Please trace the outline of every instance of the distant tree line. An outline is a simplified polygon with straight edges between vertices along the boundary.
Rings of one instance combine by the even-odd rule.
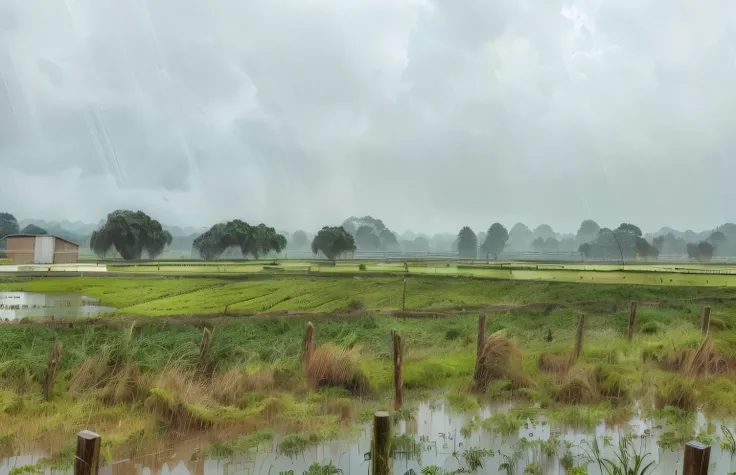
[[[531,229],[523,223],[517,223],[509,230],[497,221],[477,235],[470,226],[463,226],[457,234],[439,233],[430,236],[406,231],[400,235],[386,226],[381,219],[368,216],[347,218],[340,226],[325,226],[312,235],[301,229],[289,234],[262,223],[254,226],[240,219],[215,224],[205,231],[195,234],[174,236],[159,222],[141,211],[117,210],[109,214],[91,234],[86,236],[74,235],[52,222],[50,231],[35,224],[26,224],[22,229],[14,215],[6,212],[0,213],[0,250],[5,247],[5,236],[13,234],[54,234],[82,245],[88,243],[94,253],[102,257],[119,256],[125,259],[158,258],[166,248],[192,252],[204,259],[237,258],[258,258],[290,251],[311,252],[333,260],[352,256],[356,252],[384,252],[441,253],[454,252],[461,258],[498,259],[502,253],[533,253],[569,255],[578,254],[582,260],[656,259],[661,255],[680,255],[706,263],[715,257],[736,256],[736,224],[727,223],[708,233],[679,232],[665,228],[657,234],[645,236],[639,227],[630,223],[622,223],[616,228],[601,227],[593,220],[583,220],[575,234],[558,234],[546,223]]]

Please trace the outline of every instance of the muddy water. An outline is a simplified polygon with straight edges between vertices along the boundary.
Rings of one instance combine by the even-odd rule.
[[[6,320],[13,321],[25,318],[77,317],[116,311],[113,307],[100,306],[100,300],[80,295],[50,295],[41,293],[21,292],[0,292],[0,320]]]
[[[442,404],[423,404],[418,408],[416,420],[397,423],[396,435],[411,434],[422,446],[421,458],[408,459],[399,455],[394,461],[394,475],[420,474],[423,467],[435,465],[448,472],[467,467],[462,454],[469,446],[489,449],[495,455],[483,459],[484,466],[475,472],[480,474],[547,475],[565,475],[560,460],[566,450],[565,441],[571,442],[575,465],[585,465],[583,447],[596,438],[604,445],[604,440],[608,442],[603,456],[614,458],[613,449],[622,435],[630,434],[639,436],[634,442],[639,453],[651,453],[647,460],[657,463],[652,475],[681,475],[683,450],[662,450],[657,444],[658,437],[667,428],[665,423],[634,418],[627,423],[616,426],[598,425],[594,430],[582,430],[551,424],[543,418],[534,423],[528,422],[516,433],[507,436],[495,435],[479,429],[466,437],[460,431],[473,416],[455,413]],[[192,461],[192,453],[197,444],[192,441],[175,446],[163,452],[129,460],[120,460],[101,469],[100,475],[292,475],[301,475],[314,462],[326,464],[330,461],[346,474],[370,474],[370,427],[366,426],[355,439],[330,442],[311,447],[301,455],[289,457],[278,453],[278,438],[268,450],[237,455],[228,459]],[[523,450],[514,469],[509,472],[500,468],[505,456],[514,453],[522,440],[548,440],[557,436],[562,442],[556,456],[548,457],[531,448]],[[721,451],[717,438],[714,438],[708,474],[713,475],[725,475],[733,471],[736,464],[730,453]],[[3,459],[0,468],[0,475],[7,475],[12,468],[35,463],[45,454],[40,453]],[[479,416],[484,419],[509,407],[494,407],[481,410]],[[696,432],[705,432],[709,424],[703,416],[699,414]],[[592,463],[587,465],[590,475],[601,475],[598,466]],[[532,463],[539,467],[539,471],[525,473],[525,469]],[[71,475],[73,470],[52,472]],[[718,421],[712,421],[711,427],[719,427]],[[719,428],[714,436],[721,436]],[[52,475],[49,469],[45,474]]]

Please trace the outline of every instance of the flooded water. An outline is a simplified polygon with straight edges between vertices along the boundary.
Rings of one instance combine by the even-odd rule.
[[[471,448],[487,449],[489,454],[482,458],[483,466],[471,473],[518,475],[565,475],[562,458],[572,456],[573,466],[587,466],[590,475],[598,475],[602,473],[595,463],[585,463],[585,444],[598,440],[606,457],[615,458],[614,451],[621,436],[634,435],[634,446],[640,454],[649,453],[646,462],[653,461],[657,465],[649,474],[662,475],[682,474],[683,449],[671,450],[661,449],[656,442],[665,429],[667,424],[635,418],[623,425],[611,426],[602,423],[592,430],[578,430],[553,424],[542,417],[534,423],[527,421],[517,432],[504,436],[479,429],[469,433],[463,429],[473,417],[488,418],[494,413],[507,411],[508,407],[487,408],[473,415],[454,413],[442,404],[422,404],[417,411],[415,420],[396,423],[394,435],[409,434],[419,445],[420,453],[396,454],[393,464],[394,475],[421,475],[423,467],[438,466],[444,473],[469,468],[463,452]],[[290,457],[278,452],[278,438],[259,450],[223,459],[196,460],[192,456],[197,444],[190,441],[160,453],[129,460],[120,460],[101,469],[102,475],[302,475],[314,461],[324,465],[330,461],[345,474],[370,474],[371,428],[366,425],[355,439],[331,442],[313,446],[300,455]],[[725,475],[733,471],[732,453],[721,450],[718,440],[721,433],[717,420],[709,422],[699,414],[696,433],[714,428],[709,475]],[[12,468],[36,463],[44,454],[37,454],[3,459],[0,465],[0,475],[8,475]],[[560,440],[557,449],[542,451],[540,441]],[[55,474],[63,473],[71,475],[73,471],[53,470]],[[515,462],[507,468],[501,465],[511,460]]]
[[[100,300],[80,295],[52,295],[40,293],[22,292],[0,292],[0,319],[12,321],[26,318],[77,317],[109,312],[113,312],[117,309],[112,307],[100,306]]]

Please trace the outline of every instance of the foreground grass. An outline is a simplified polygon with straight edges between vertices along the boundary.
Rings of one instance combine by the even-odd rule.
[[[552,420],[588,427],[603,419],[615,422],[630,416],[635,400],[653,414],[677,419],[668,440],[673,446],[693,434],[689,414],[699,408],[722,418],[736,415],[736,378],[728,371],[719,375],[666,368],[669,361],[688,361],[703,341],[697,328],[703,299],[713,300],[712,344],[728,370],[736,361],[736,289],[708,287],[611,285],[421,277],[407,278],[407,308],[424,310],[487,307],[487,333],[501,332],[520,351],[520,374],[510,375],[506,368],[495,368],[497,375],[479,394],[469,390],[475,365],[477,314],[447,311],[442,318],[396,318],[382,311],[401,308],[402,278],[289,277],[238,282],[216,279],[53,278],[0,282],[0,290],[86,294],[121,310],[102,322],[75,322],[74,326],[0,325],[0,430],[14,440],[40,439],[67,442],[83,427],[105,434],[108,457],[138,453],[160,439],[213,428],[225,438],[231,433],[248,434],[265,428],[296,435],[288,440],[296,447],[342,435],[378,407],[388,407],[392,392],[391,331],[398,331],[405,343],[404,377],[408,403],[441,393],[455,408],[474,411],[482,402],[513,399],[523,411],[544,409]],[[229,313],[301,311],[334,312],[330,315],[231,317],[210,318],[211,338],[196,319],[139,318],[175,315],[223,315],[226,306]],[[63,344],[63,356],[50,401],[41,399],[51,349],[57,340]],[[579,313],[587,314],[583,353],[576,365],[557,372],[555,364],[569,361]],[[318,363],[302,370],[303,340],[307,320],[314,322]],[[640,301],[635,341],[629,345],[625,339],[630,301]],[[491,429],[502,432],[514,427],[523,417],[514,413],[487,422]],[[56,466],[63,467],[70,448],[59,442]],[[234,450],[230,445],[215,445],[212,450]],[[335,386],[314,391],[322,381]],[[241,441],[245,445],[262,441],[258,437]],[[364,309],[363,313],[343,312],[345,308]],[[516,306],[543,302],[537,307]]]
[[[19,281],[7,280],[0,281],[0,291],[22,291],[64,294],[82,294],[101,299],[102,305],[116,307],[120,315],[143,316],[250,314],[262,312],[306,312],[327,313],[363,309],[370,311],[395,310],[402,308],[403,277],[296,277],[292,276],[235,282],[227,280],[208,278],[124,278],[98,277],[72,278],[45,278]],[[492,305],[521,305],[538,303],[555,305],[596,304],[592,308],[604,306],[609,312],[612,305],[625,305],[631,300],[646,301],[736,298],[736,288],[657,285],[603,285],[583,282],[573,283],[546,281],[516,282],[512,280],[410,276],[406,281],[406,308],[412,310],[448,310],[469,309]]]
[[[732,375],[686,377],[663,369],[644,358],[647,353],[693,348],[699,344],[697,303],[640,308],[637,337],[631,345],[624,340],[628,317],[627,311],[599,311],[588,315],[583,354],[573,371],[559,377],[539,369],[541,355],[570,356],[578,311],[572,308],[549,310],[518,309],[488,314],[488,333],[502,330],[521,347],[524,375],[532,383],[524,389],[514,389],[503,377],[493,382],[483,396],[469,392],[469,384],[475,366],[477,314],[438,318],[406,319],[380,315],[313,317],[317,347],[342,349],[354,359],[346,366],[332,349],[326,364],[346,368],[350,377],[359,373],[368,383],[359,396],[337,387],[314,392],[303,374],[301,359],[306,317],[223,318],[214,322],[211,340],[202,348],[203,329],[196,325],[153,320],[142,323],[76,324],[73,328],[36,325],[0,325],[0,430],[18,440],[41,439],[70,441],[76,431],[86,428],[105,434],[110,457],[134,453],[161,438],[216,427],[221,434],[248,433],[265,428],[301,435],[293,440],[311,443],[339,436],[378,407],[388,407],[392,389],[391,330],[398,331],[405,341],[405,383],[408,401],[423,399],[436,390],[444,390],[450,403],[462,410],[476,410],[481,402],[511,398],[521,405],[544,408],[551,419],[587,427],[603,419],[617,421],[630,415],[635,399],[652,409],[683,406],[685,412],[700,408],[719,416],[736,416],[736,382]],[[715,308],[713,337],[721,355],[730,361],[736,359],[736,339],[730,329],[736,328],[733,307]],[[50,350],[57,339],[63,344],[63,357],[50,402],[41,398]],[[565,399],[576,384],[584,384],[594,374],[598,378],[594,399]],[[513,414],[488,422],[497,432],[514,423]],[[675,425],[672,445],[691,435],[686,425]]]

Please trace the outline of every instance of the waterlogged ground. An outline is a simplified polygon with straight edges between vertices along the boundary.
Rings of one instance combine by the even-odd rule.
[[[39,293],[15,291],[17,292],[0,292],[0,320],[12,321],[27,318],[75,317],[89,316],[102,313],[114,312],[116,308],[100,305],[100,299],[79,295],[54,295]]]
[[[589,475],[601,474],[598,465],[586,458],[596,441],[602,449],[604,457],[614,458],[621,437],[633,436],[630,449],[646,456],[646,463],[652,462],[656,465],[651,473],[657,475],[682,473],[683,448],[663,449],[657,441],[672,428],[667,422],[635,417],[625,423],[612,426],[602,423],[590,429],[574,428],[557,424],[540,415],[512,430],[490,429],[479,422],[507,412],[510,406],[485,407],[474,413],[457,413],[442,403],[423,403],[404,420],[396,422],[394,428],[398,448],[394,458],[394,475],[427,473],[429,467],[439,467],[440,473],[472,469],[469,452],[487,451],[479,459],[483,465],[470,472],[484,474],[543,475],[560,475],[566,473],[565,467],[587,467]],[[134,459],[119,460],[102,468],[101,475],[187,475],[251,475],[302,474],[314,463],[325,464],[331,462],[346,474],[370,474],[371,427],[367,424],[356,438],[310,446],[304,452],[289,456],[278,450],[279,436],[250,452],[218,457],[200,457],[201,440],[193,439],[157,453],[147,454]],[[719,421],[707,421],[701,413],[693,421],[693,428],[701,440],[712,446],[709,475],[725,475],[733,471],[736,457],[730,452],[721,448],[721,443],[728,440]],[[0,475],[36,473],[26,466],[36,464],[46,454],[40,449],[21,456],[5,458],[0,465]],[[56,470],[52,472],[73,474],[73,470]]]

